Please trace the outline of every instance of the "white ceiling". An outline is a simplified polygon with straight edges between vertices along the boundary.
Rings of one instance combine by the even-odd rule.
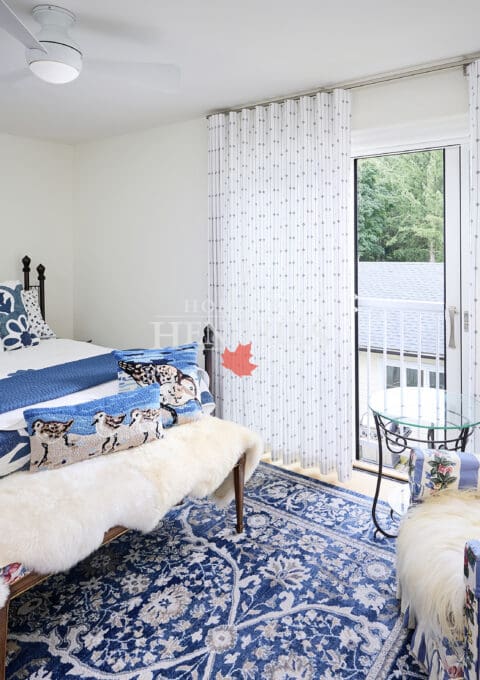
[[[55,0],[77,14],[77,23],[72,33],[86,57],[127,61],[158,61],[178,64],[182,71],[181,90],[173,95],[156,91],[155,86],[120,80],[105,80],[90,72],[83,72],[77,81],[63,86],[49,85],[38,80],[26,70],[23,47],[0,29],[0,132],[58,140],[73,143],[153,127],[166,122],[190,119],[217,110],[387,71],[474,52],[480,50],[480,2],[476,0],[289,0],[96,0]],[[29,11],[42,0],[8,0],[11,7],[34,32],[39,28]],[[15,74],[23,69],[23,75],[17,82]]]

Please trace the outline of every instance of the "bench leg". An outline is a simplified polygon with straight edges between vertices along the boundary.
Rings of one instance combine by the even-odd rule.
[[[6,666],[6,652],[7,644],[8,622],[8,616],[9,604],[8,599],[4,607],[0,609],[0,680],[5,680]]]
[[[244,484],[245,472],[246,454],[244,453],[236,465],[233,470],[234,478],[235,497],[236,509],[236,516],[237,520],[236,525],[236,529],[237,533],[242,533],[243,531],[244,492]]]

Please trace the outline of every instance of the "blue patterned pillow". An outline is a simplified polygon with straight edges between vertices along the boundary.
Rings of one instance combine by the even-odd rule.
[[[28,470],[30,459],[30,446],[28,434],[25,430],[11,430],[7,431],[0,431],[0,478],[21,470]]]
[[[49,408],[34,408],[25,410],[24,415],[30,435],[30,445],[31,449],[30,470],[60,467],[97,456],[135,447],[163,436],[161,411],[159,407],[160,389],[158,385],[152,385],[146,389],[124,394],[119,394],[79,404]]]
[[[132,350],[113,352],[119,363],[119,391],[123,392],[154,384],[160,384],[160,404],[163,410],[163,427],[168,427],[197,419],[208,406],[214,406],[213,399],[197,364],[198,343],[150,350]]]
[[[0,283],[0,336],[4,350],[14,350],[32,346],[38,345],[40,341],[39,337],[34,333],[30,331],[28,317],[27,313],[24,306],[21,294],[23,287],[21,283],[16,281]]]

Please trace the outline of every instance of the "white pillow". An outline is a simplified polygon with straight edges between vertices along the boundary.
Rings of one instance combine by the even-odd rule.
[[[44,320],[42,316],[39,304],[37,288],[27,290],[23,290],[21,294],[22,298],[28,317],[29,328],[31,332],[36,334],[42,339],[55,338],[56,336],[54,332]]]

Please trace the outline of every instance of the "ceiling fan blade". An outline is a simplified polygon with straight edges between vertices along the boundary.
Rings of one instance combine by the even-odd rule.
[[[131,81],[134,84],[138,84],[150,87],[165,92],[172,92],[178,90],[180,83],[180,71],[179,67],[173,64],[166,64],[147,62],[127,62],[96,60],[87,59],[84,63],[90,72],[100,76],[114,79]]]
[[[23,44],[27,48],[38,49],[45,53],[48,51],[45,48],[35,37],[10,8],[6,3],[5,0],[0,0],[0,27]]]

